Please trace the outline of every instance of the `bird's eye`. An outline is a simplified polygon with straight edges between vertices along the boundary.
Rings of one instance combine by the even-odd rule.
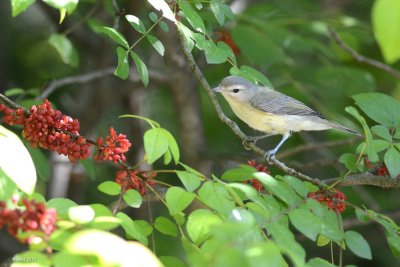
[[[236,89],[231,90],[235,93],[238,93],[239,91],[240,90],[236,88]]]

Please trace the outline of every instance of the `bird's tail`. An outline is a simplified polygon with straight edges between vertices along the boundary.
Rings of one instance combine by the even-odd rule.
[[[353,134],[358,136],[362,136],[361,134],[353,130],[341,125],[341,124],[331,121],[327,121],[327,125],[335,129],[345,132]]]

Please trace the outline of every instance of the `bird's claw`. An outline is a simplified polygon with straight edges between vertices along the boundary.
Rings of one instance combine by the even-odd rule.
[[[275,155],[276,151],[274,150],[270,150],[266,152],[265,157],[266,158],[268,163],[271,164],[272,164],[272,159],[275,159]]]
[[[243,139],[242,143],[244,147],[246,150],[250,150],[251,149],[250,144],[256,144],[254,143],[258,140],[256,138],[252,137],[247,137]]]

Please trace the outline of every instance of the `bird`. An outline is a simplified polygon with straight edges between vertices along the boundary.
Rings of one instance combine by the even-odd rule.
[[[318,131],[330,129],[334,129],[356,135],[361,136],[359,133],[336,122],[325,119],[321,114],[307,106],[302,102],[268,87],[264,87],[256,85],[246,79],[239,76],[228,76],[223,79],[218,86],[213,89],[214,92],[221,93],[230,106],[236,116],[252,128],[267,134],[259,137],[249,137],[248,140],[255,142],[262,138],[274,135],[282,135],[282,139],[274,149],[267,151],[265,157],[270,160],[284,143],[294,132],[307,131]]]

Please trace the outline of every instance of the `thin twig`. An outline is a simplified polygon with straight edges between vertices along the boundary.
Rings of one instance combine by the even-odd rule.
[[[86,83],[91,81],[97,79],[104,77],[104,76],[113,74],[115,67],[109,67],[107,68],[93,71],[83,74],[67,77],[57,80],[52,81],[37,98],[38,99],[44,99],[46,98],[57,89],[64,86],[72,84],[81,83]]]
[[[356,60],[359,62],[375,67],[384,71],[398,79],[400,79],[400,72],[388,65],[376,60],[361,55],[344,42],[339,36],[338,33],[331,28],[328,28],[329,32],[330,32],[331,36],[340,47],[347,52]]]

